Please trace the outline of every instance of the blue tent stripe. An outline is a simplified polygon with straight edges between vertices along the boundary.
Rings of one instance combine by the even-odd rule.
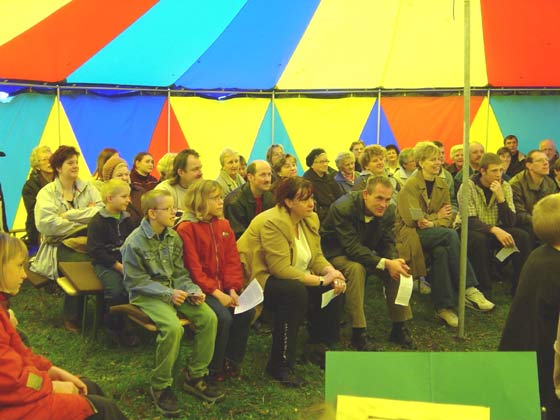
[[[370,113],[362,131],[360,138],[364,141],[366,145],[377,144],[377,120],[379,101],[376,101]],[[396,144],[396,140],[383,110],[381,107],[380,122],[379,143],[383,146],[390,144]]]
[[[148,150],[149,144],[166,97],[146,96],[138,96],[122,98],[111,98],[85,95],[76,97],[62,96],[62,102],[85,159],[92,172],[95,168],[97,156],[101,149],[107,147],[112,147],[118,150],[120,155],[131,165],[133,158],[137,152]]]
[[[136,85],[151,86],[170,86],[200,57],[222,32],[243,6],[247,0],[210,0],[200,1],[166,0],[159,2],[122,33],[76,70],[68,78],[68,82]]]
[[[302,165],[297,154],[293,145],[280,115],[278,112],[277,108],[274,109],[275,115],[275,124],[274,122],[275,135],[274,137],[275,143],[282,144],[285,152],[293,155],[296,159],[297,165],[298,175],[302,176],[304,172]]]
[[[272,88],[277,82],[301,38],[319,3],[319,0],[288,2],[284,0],[249,0],[245,6],[217,40],[176,82],[178,86],[192,88],[221,88],[234,87],[239,89]]]
[[[43,131],[54,101],[54,96],[30,94],[22,94],[13,98],[10,103],[0,104],[0,150],[6,153],[6,157],[0,159],[0,182],[2,183],[7,216],[8,227],[12,226],[20,199],[23,185],[26,181],[29,169],[29,156],[33,148],[37,146],[41,138]]]
[[[272,104],[269,104],[253,145],[250,155],[248,159],[248,163],[252,162],[252,161],[261,159],[265,159],[267,149],[271,145],[272,123],[271,117],[272,113]]]
[[[515,134],[519,140],[519,149],[525,152],[538,147],[538,143],[544,139],[556,139],[560,138],[560,126],[558,123],[558,117],[560,114],[560,96],[532,96],[528,97],[514,96],[495,96],[491,98],[491,105],[496,117],[503,135]]]

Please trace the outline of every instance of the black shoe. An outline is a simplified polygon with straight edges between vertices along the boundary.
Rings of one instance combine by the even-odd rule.
[[[357,336],[352,336],[350,343],[350,349],[356,351],[371,351],[375,352],[380,350],[378,346],[377,346],[371,342],[369,337],[365,334],[361,334]]]
[[[305,385],[305,381],[299,376],[294,373],[288,368],[274,369],[267,367],[266,372],[271,378],[282,385],[286,387],[297,388],[301,387]]]
[[[150,387],[150,393],[156,407],[164,416],[169,417],[178,417],[180,414],[180,412],[177,400],[170,386],[162,390],[156,390],[152,387]]]
[[[225,397],[224,393],[219,390],[214,384],[209,383],[205,377],[191,378],[186,373],[186,378],[182,388],[187,392],[192,394],[208,402],[212,403],[220,401]]]
[[[308,343],[305,347],[304,358],[306,362],[314,364],[318,366],[324,370],[325,368],[326,351],[328,350],[327,346],[321,343]]]
[[[412,350],[416,348],[411,336],[407,328],[403,326],[399,327],[393,326],[389,337],[389,341],[399,344],[403,348]]]

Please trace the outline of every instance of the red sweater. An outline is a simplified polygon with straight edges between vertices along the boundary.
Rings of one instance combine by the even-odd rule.
[[[228,221],[224,219],[213,218],[210,222],[184,221],[177,226],[177,231],[183,241],[183,255],[185,267],[190,271],[193,281],[207,294],[211,294],[217,289],[228,293],[232,288],[239,292],[243,284],[243,272],[236,243],[235,235]]]
[[[95,413],[86,398],[79,395],[57,394],[52,394],[52,383],[47,373],[52,365],[50,361],[41,356],[36,355],[22,343],[21,339],[9,320],[9,315],[4,309],[0,308],[0,419],[5,420],[56,420],[60,419],[77,420],[83,419]]]

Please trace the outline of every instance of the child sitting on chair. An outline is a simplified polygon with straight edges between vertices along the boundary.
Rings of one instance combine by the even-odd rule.
[[[88,253],[91,258],[94,270],[104,287],[105,324],[112,338],[123,346],[132,347],[138,344],[139,338],[124,329],[124,316],[120,314],[113,315],[106,312],[110,306],[128,303],[128,294],[124,286],[122,258],[120,248],[134,227],[130,214],[126,210],[131,200],[130,195],[131,189],[128,183],[118,179],[111,179],[100,186],[101,197],[105,205],[92,219],[88,225],[87,242]]]
[[[200,286],[206,296],[206,302],[217,315],[218,323],[214,355],[209,367],[211,379],[222,381],[228,377],[235,377],[240,375],[240,366],[244,357],[251,323],[254,313],[254,309],[234,315],[233,310],[238,304],[238,297],[244,282],[240,258],[237,248],[235,235],[228,221],[223,218],[223,192],[219,183],[212,180],[201,180],[190,186],[187,192],[183,221],[175,228],[183,240],[183,256],[185,265],[189,270],[195,283]]]
[[[0,416],[3,420],[68,419],[76,420],[87,419],[97,420],[106,419],[127,419],[114,402],[103,396],[101,389],[93,382],[76,376],[54,365],[43,357],[35,354],[24,345],[14,327],[7,309],[10,297],[17,294],[26,275],[24,268],[27,256],[27,250],[24,243],[19,239],[0,232],[0,364],[2,371],[0,378]]]
[[[153,321],[158,329],[155,367],[150,380],[150,392],[157,409],[167,416],[175,416],[180,414],[176,398],[172,390],[174,364],[179,354],[180,344],[184,331],[177,317],[177,312],[184,314],[195,327],[194,345],[183,388],[187,391],[207,401],[212,402],[222,399],[224,395],[206,382],[206,377],[214,349],[217,322],[216,316],[210,307],[205,303],[205,296],[199,287],[192,282],[188,271],[183,264],[183,244],[179,236],[172,228],[175,222],[176,209],[171,194],[163,190],[151,190],[142,196],[142,211],[145,216],[140,225],[129,236],[121,249],[123,258],[124,283],[129,293],[130,302],[144,311]]]

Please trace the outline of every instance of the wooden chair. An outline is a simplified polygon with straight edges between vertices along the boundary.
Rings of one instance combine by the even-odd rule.
[[[82,317],[82,334],[85,335],[86,325],[88,296],[95,296],[96,309],[94,314],[93,325],[93,336],[96,338],[98,326],[103,313],[103,295],[104,287],[93,269],[91,262],[86,261],[84,262],[59,262],[59,269],[64,276],[57,279],[57,282],[66,294],[70,296],[84,296],[84,303]]]
[[[51,280],[47,277],[29,270],[28,266],[25,269],[27,276],[27,278],[35,288],[41,288],[47,285]]]
[[[111,313],[123,313],[127,315],[129,319],[147,330],[152,332],[156,332],[157,328],[155,324],[148,315],[137,306],[133,304],[122,304],[113,306],[109,309]],[[179,317],[179,321],[183,327],[190,325],[190,321],[187,319]]]

